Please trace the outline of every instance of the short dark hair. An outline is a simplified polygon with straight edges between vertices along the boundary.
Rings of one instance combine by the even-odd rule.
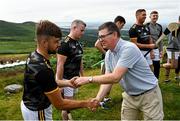
[[[138,13],[145,12],[147,11],[145,9],[138,9],[136,12],[136,16],[140,14]]]
[[[37,22],[36,29],[36,35],[37,37],[43,35],[49,36],[53,36],[57,38],[61,38],[62,37],[62,33],[60,28],[55,24],[47,20],[41,20],[38,24]]]
[[[122,24],[122,21],[125,25],[126,22],[124,18],[125,17],[119,16],[118,16],[114,19],[114,23],[117,23],[119,20]]]
[[[158,12],[156,11],[152,11],[150,14],[150,15],[153,14],[158,14]]]
[[[115,23],[111,22],[105,22],[105,23],[99,26],[98,31],[105,29],[106,29],[110,32],[117,32],[118,37],[120,37],[120,33],[118,28]]]
[[[180,15],[179,17],[179,22],[180,20]]]

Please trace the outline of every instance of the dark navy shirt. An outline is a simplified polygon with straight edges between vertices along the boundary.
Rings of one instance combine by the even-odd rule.
[[[66,79],[70,79],[75,76],[79,76],[81,64],[81,62],[83,54],[83,50],[81,44],[77,41],[79,40],[74,40],[68,36],[61,42],[61,46],[58,49],[58,54],[65,55],[63,56],[67,56],[67,57],[66,61],[64,65],[64,69],[63,78]]]
[[[48,98],[45,94],[45,93],[50,92],[56,89],[57,89],[57,85],[55,81],[54,73],[50,65],[50,62],[41,55],[35,51],[36,52],[31,53],[28,58],[26,64],[26,66],[24,76],[24,88],[23,97],[23,101],[26,107],[31,110],[36,111],[43,110],[50,106],[51,103],[50,102]]]
[[[137,38],[137,43],[146,44],[150,44],[150,31],[148,27],[144,25],[139,25],[135,24],[130,28],[129,33],[130,38]],[[147,48],[140,48],[140,50],[150,50]]]

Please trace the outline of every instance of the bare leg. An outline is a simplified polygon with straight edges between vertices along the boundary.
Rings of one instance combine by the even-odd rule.
[[[71,114],[69,110],[68,111],[66,110],[62,110],[61,114],[62,118],[62,120],[67,121],[68,120],[72,120],[72,118]],[[70,97],[64,96],[64,99],[73,99],[73,97]]]

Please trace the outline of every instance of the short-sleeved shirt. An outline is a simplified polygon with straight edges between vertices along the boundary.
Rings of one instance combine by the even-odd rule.
[[[123,74],[123,80],[120,82],[125,91],[130,95],[137,95],[142,93],[150,89],[154,88],[157,84],[157,79],[152,72],[147,62],[142,54],[136,45],[133,43],[120,39],[117,44],[114,50],[113,51],[109,50],[108,50],[106,54],[105,61],[106,71],[111,73],[112,72],[113,72],[115,68],[121,67],[125,67],[129,69],[128,70],[124,76]]]
[[[157,23],[153,24],[154,23],[150,22],[146,24],[149,28],[151,37],[152,38],[154,43],[155,43],[162,34],[162,26],[161,25]],[[163,44],[162,40],[159,44],[159,50],[162,51],[163,51]]]
[[[58,87],[55,81],[54,73],[50,65],[50,64],[49,60],[48,60],[41,55],[35,51],[36,52],[31,53],[28,58],[26,64],[26,66],[24,76],[24,84],[23,101],[24,103],[27,108],[34,111],[37,111],[45,109],[51,104],[48,98],[45,94],[54,90],[58,89]]]
[[[139,25],[135,24],[130,28],[129,33],[130,38],[137,38],[137,43],[146,44],[150,44],[150,32],[149,28],[145,25]],[[146,48],[139,48],[141,50],[143,50],[146,51],[150,49]]]
[[[173,32],[169,34],[168,39],[168,41],[167,50],[171,52],[179,52],[180,50],[180,26],[178,30],[177,29],[177,34],[174,30]]]
[[[65,61],[64,67],[64,71],[63,78],[66,79],[70,79],[75,76],[79,76],[81,64],[81,62],[83,54],[83,50],[81,45],[78,41],[73,39],[68,36],[65,38],[66,39],[62,41],[61,45],[58,49],[58,54],[60,54],[66,56],[67,56],[66,63]]]

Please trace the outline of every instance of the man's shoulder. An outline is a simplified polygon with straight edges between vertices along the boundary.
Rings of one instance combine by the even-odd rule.
[[[130,28],[130,31],[132,29],[136,29],[137,28],[137,24],[133,24]]]
[[[72,43],[72,39],[68,36],[67,36],[63,38],[61,42],[61,46],[59,46],[58,51],[62,49],[67,49],[72,48],[69,46],[73,44],[70,43]]]
[[[137,47],[133,42],[125,41],[124,39],[124,44],[125,42],[124,47],[129,48],[136,48]]]
[[[52,68],[51,67],[49,63],[49,60],[46,59],[41,55],[35,51],[36,52],[32,52],[29,56],[27,62],[28,63],[29,62],[29,64],[32,64],[42,66],[42,67],[45,66],[48,68]],[[29,61],[28,61],[28,60],[29,60]]]
[[[67,43],[71,41],[71,38],[68,36],[64,37],[65,38],[61,41],[64,43]]]
[[[162,25],[158,23],[155,23],[161,28],[162,30]]]
[[[28,57],[28,58],[31,63],[35,63],[42,62],[44,61],[44,57],[35,51],[31,53]]]
[[[137,31],[137,24],[133,24],[130,28],[129,31],[130,36],[131,34],[135,34]]]
[[[150,24],[150,22],[148,22],[143,25],[149,26]]]

